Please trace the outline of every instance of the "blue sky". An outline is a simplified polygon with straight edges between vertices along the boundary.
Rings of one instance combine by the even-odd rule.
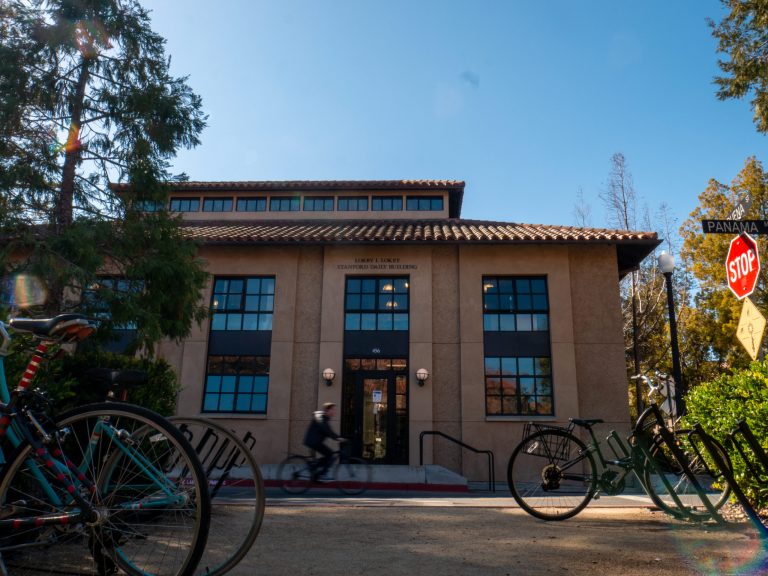
[[[705,19],[721,20],[723,13],[719,0],[494,0],[461,1],[443,0],[236,0],[171,2],[167,0],[143,0],[152,13],[153,28],[166,38],[174,75],[187,75],[210,117],[199,148],[179,153],[173,168],[194,180],[455,179],[466,181],[463,218],[575,225],[574,207],[579,189],[592,210],[591,225],[604,226],[607,220],[598,195],[606,187],[613,153],[624,153],[641,205],[654,212],[665,202],[678,225],[685,220],[711,177],[729,183],[751,155],[765,162],[768,137],[756,133],[747,101],[717,101],[712,78],[718,73],[716,45]]]

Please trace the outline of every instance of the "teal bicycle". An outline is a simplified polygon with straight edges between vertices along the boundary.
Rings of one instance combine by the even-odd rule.
[[[203,469],[191,446],[177,428],[155,413],[131,404],[107,402],[83,406],[52,419],[46,396],[30,387],[41,363],[60,344],[82,340],[96,328],[90,320],[80,314],[63,314],[46,320],[14,319],[7,324],[12,330],[29,335],[38,343],[18,386],[9,391],[2,362],[11,342],[4,323],[0,322],[0,533],[0,574],[125,574],[149,576],[193,576],[206,544],[210,511],[210,502]]]

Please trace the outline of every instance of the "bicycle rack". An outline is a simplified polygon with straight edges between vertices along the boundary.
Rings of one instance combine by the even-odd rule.
[[[761,484],[768,484],[768,458],[745,421],[740,421],[737,426],[728,436],[728,440],[734,445],[746,464],[747,468],[755,477],[759,479]],[[768,539],[768,528],[763,523],[749,500],[735,479],[731,469],[723,460],[711,440],[709,435],[704,431],[701,425],[697,423],[693,427],[694,434],[697,434],[705,448],[727,482],[748,517],[756,527],[762,539]],[[749,456],[745,449],[745,443],[749,446],[753,457]],[[762,466],[762,470],[758,470],[758,466]]]
[[[419,461],[420,465],[423,465],[423,459],[424,447],[423,440],[425,435],[433,435],[440,436],[458,445],[475,453],[482,454],[486,454],[488,457],[488,476],[489,490],[495,493],[495,480],[493,471],[495,470],[495,462],[493,452],[489,450],[479,450],[462,442],[459,440],[439,431],[423,431],[420,435],[419,440],[420,444],[419,449]]]

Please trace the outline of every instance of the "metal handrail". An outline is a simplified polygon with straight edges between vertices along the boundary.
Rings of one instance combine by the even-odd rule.
[[[419,439],[420,443],[419,452],[420,456],[419,461],[421,466],[423,463],[424,445],[423,440],[425,435],[433,435],[440,436],[462,447],[479,454],[486,454],[488,457],[488,476],[489,487],[490,491],[495,493],[495,480],[493,471],[495,470],[495,459],[492,451],[488,450],[480,450],[468,445],[463,442],[444,433],[439,431],[422,431]]]

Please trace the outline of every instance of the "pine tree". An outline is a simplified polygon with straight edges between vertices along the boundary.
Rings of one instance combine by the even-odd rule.
[[[148,12],[134,0],[7,0],[0,5],[0,191],[0,236],[6,275],[23,271],[42,279],[48,290],[47,313],[97,305],[110,307],[104,326],[134,324],[138,334],[137,344],[148,350],[162,337],[181,338],[206,314],[200,302],[206,275],[196,257],[195,246],[183,237],[177,218],[164,210],[145,212],[147,205],[165,206],[167,181],[177,178],[169,173],[169,162],[180,148],[197,146],[206,120],[200,99],[187,84],[187,78],[172,77],[164,39],[151,30]],[[129,290],[100,290],[97,300],[81,300],[104,272],[128,279]]]

